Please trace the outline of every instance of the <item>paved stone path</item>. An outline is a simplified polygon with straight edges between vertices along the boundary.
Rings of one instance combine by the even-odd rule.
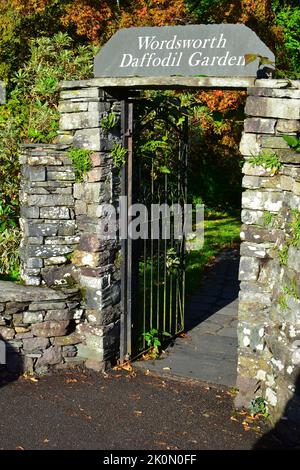
[[[172,375],[201,380],[216,384],[235,386],[236,382],[237,356],[237,330],[238,292],[239,288],[238,275],[239,253],[237,249],[227,249],[217,257],[213,266],[203,280],[200,290],[190,298],[187,305],[186,324],[187,335],[181,338],[177,338],[174,344],[169,347],[160,360],[139,362],[138,366],[148,369],[153,373]]]

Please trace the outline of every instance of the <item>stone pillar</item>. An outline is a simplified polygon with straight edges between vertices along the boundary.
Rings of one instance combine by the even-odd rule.
[[[300,249],[296,226],[298,221],[300,230],[300,155],[281,137],[286,134],[296,137],[300,130],[300,89],[292,87],[283,89],[249,88],[245,111],[247,116],[240,147],[241,152],[245,157],[243,185],[242,214],[240,275],[241,287],[239,301],[239,353],[237,386],[240,390],[237,400],[237,405],[249,406],[250,400],[259,396],[264,396],[268,404],[272,422],[288,412],[285,408],[289,400],[298,401],[298,414],[300,410],[299,386],[295,391],[295,385],[300,372]]]
[[[120,191],[120,182],[119,171],[115,166],[110,152],[117,143],[121,143],[120,118],[120,103],[108,95],[100,88],[89,86],[87,82],[65,82],[63,86],[59,108],[61,113],[59,142],[93,151],[91,155],[92,168],[84,177],[83,182],[75,183],[74,188],[76,221],[80,238],[78,249],[73,253],[72,261],[79,271],[79,281],[82,288],[83,304],[85,311],[85,322],[78,327],[85,339],[83,344],[78,346],[78,354],[86,359],[86,366],[96,369],[103,369],[119,355],[120,291],[120,277],[119,254],[120,248],[117,240],[107,240],[103,233],[103,227],[110,218],[104,207],[108,203],[116,207]],[[101,120],[111,114],[114,114],[115,124],[110,128],[101,126]]]
[[[21,276],[26,285],[35,285],[46,284],[50,286],[64,286],[69,284],[72,279],[69,265],[66,269],[60,269],[65,265],[70,263],[69,259],[79,240],[76,231],[75,214],[74,210],[75,204],[73,193],[73,187],[75,180],[75,174],[66,152],[67,146],[33,144],[24,146],[22,154],[20,158],[22,175],[20,196],[21,216],[20,223],[23,235],[20,251],[22,269]]]

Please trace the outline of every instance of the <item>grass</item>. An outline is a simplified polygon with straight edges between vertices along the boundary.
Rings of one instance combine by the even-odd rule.
[[[216,256],[222,249],[232,246],[239,241],[239,236],[241,224],[240,220],[236,217],[227,214],[213,213],[205,215],[204,228],[204,245],[202,249],[194,250],[191,251],[186,254],[186,293],[189,295],[196,291],[200,284],[205,268]]]

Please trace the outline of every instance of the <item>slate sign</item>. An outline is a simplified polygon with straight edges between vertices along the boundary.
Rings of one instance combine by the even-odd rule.
[[[258,60],[245,66],[245,54],[258,54],[275,62],[274,55],[271,51],[250,28],[242,24],[215,24],[213,25],[197,25],[131,28],[119,30],[96,55],[94,63],[94,77],[167,76],[193,76],[202,75],[216,77],[241,76],[256,77],[258,70]]]

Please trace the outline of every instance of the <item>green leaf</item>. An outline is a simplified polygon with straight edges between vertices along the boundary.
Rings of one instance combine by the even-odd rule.
[[[178,126],[182,125],[185,121],[185,116],[181,116],[177,122],[177,126]]]
[[[299,145],[299,141],[297,137],[295,136],[287,135],[283,135],[282,138],[287,142],[289,146],[293,148],[297,148]]]
[[[152,335],[154,335],[158,334],[158,330],[154,328],[153,327],[150,331],[151,336]]]
[[[170,174],[171,172],[168,167],[164,166],[160,166],[162,167],[159,167],[159,171],[164,174]]]

